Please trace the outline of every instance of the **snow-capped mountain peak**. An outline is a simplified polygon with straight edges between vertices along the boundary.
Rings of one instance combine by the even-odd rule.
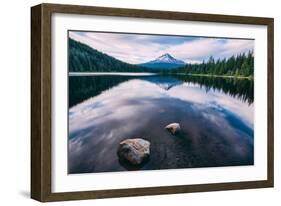
[[[177,59],[170,55],[171,54],[166,53],[151,61],[141,64],[139,65],[141,66],[149,68],[164,69],[172,69],[184,66],[186,63],[184,61],[180,60]]]
[[[167,54],[164,54],[155,59],[155,60],[149,62],[152,63],[163,63],[178,64],[184,64],[186,63],[182,61],[175,58],[170,55],[171,54],[165,53]]]

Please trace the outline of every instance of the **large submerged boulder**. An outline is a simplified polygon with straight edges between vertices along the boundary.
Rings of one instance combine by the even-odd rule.
[[[168,125],[164,128],[167,130],[172,134],[175,135],[179,133],[181,129],[180,126],[180,124],[178,123],[172,123]]]
[[[139,138],[136,138],[132,139],[127,139],[121,142],[120,142],[117,153],[121,161],[125,161],[133,165],[140,165],[149,158],[150,152],[150,142],[146,140]]]

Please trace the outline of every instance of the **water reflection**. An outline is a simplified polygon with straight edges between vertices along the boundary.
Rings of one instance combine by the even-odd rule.
[[[153,76],[149,77],[103,76],[96,76],[86,77],[70,77],[69,84],[69,100],[70,104],[69,115],[69,173],[105,172],[131,169],[119,163],[116,153],[119,142],[127,138],[142,137],[151,142],[151,154],[149,162],[142,166],[141,170],[224,166],[247,165],[253,164],[253,83],[248,80],[226,80],[206,78],[192,78],[184,76]],[[163,127],[172,122],[180,122],[182,131],[180,136],[171,136]]]

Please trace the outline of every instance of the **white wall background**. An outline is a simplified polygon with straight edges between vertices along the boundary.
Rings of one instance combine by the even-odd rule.
[[[1,27],[0,38],[0,68],[1,72],[0,77],[0,92],[1,96],[0,105],[1,134],[0,161],[1,166],[0,173],[0,201],[1,205],[40,205],[36,201],[29,199],[30,171],[30,52],[30,7],[37,4],[41,3],[41,1],[33,0],[26,1],[18,0],[1,1],[0,16]],[[275,137],[275,188],[213,192],[187,194],[108,199],[104,200],[94,200],[47,203],[47,205],[114,205],[121,205],[134,204],[135,206],[142,205],[160,205],[164,206],[177,205],[214,205],[218,206],[223,205],[233,206],[242,205],[280,205],[281,195],[281,140],[280,142],[281,129],[280,125],[281,121],[280,116],[281,94],[280,90],[281,84],[281,74],[279,69],[281,68],[281,49],[280,45],[281,31],[281,15],[279,2],[275,0],[210,0],[121,0],[123,1],[109,0],[105,1],[99,0],[82,0],[78,1],[70,0],[46,1],[46,3],[61,3],[134,8],[179,11],[209,13],[256,16],[266,16],[275,18]]]

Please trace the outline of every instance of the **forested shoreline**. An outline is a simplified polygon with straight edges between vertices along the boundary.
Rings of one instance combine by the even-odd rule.
[[[234,55],[227,59],[225,58],[216,60],[211,56],[207,62],[203,62],[200,64],[188,64],[181,68],[176,69],[172,71],[172,73],[193,74],[201,74],[207,76],[207,75],[212,76],[224,76],[228,77],[232,76],[237,77],[249,77],[249,78],[253,77],[254,73],[254,56],[252,51],[251,51],[246,54],[244,53],[234,56]]]

